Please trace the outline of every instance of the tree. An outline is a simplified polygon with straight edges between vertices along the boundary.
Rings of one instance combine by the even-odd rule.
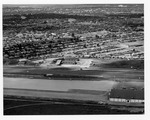
[[[83,47],[86,48],[87,48],[86,44],[85,43]]]
[[[75,34],[73,33],[70,35],[73,37],[75,37]]]

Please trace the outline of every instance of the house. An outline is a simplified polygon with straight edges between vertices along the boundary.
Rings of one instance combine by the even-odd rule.
[[[57,60],[56,63],[56,65],[60,65],[62,60]]]
[[[25,58],[24,58],[20,59],[19,58],[19,62],[25,62],[29,60]]]
[[[118,89],[115,88],[110,91],[109,96],[109,101],[114,102],[120,102],[135,103],[144,103],[144,88],[138,89],[134,88],[130,87],[132,88],[124,88],[120,89],[116,88]]]

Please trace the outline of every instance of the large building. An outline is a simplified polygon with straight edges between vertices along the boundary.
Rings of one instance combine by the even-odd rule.
[[[76,58],[72,57],[74,58],[70,57],[66,57],[68,58],[64,58],[62,61],[63,64],[74,64],[72,65],[77,64],[77,61],[79,61],[79,58]]]
[[[144,103],[144,90],[143,88],[139,89],[133,88],[129,88],[115,89],[115,88],[111,90],[109,96],[109,101],[114,102],[120,102],[135,103]]]
[[[80,58],[71,57],[67,57],[65,58],[61,58],[56,60],[56,65],[66,64],[69,65],[76,65],[78,63],[79,59]]]

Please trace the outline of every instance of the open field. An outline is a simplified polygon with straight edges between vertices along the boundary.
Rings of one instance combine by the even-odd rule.
[[[143,114],[143,112],[131,112],[127,110],[124,110],[110,109],[110,107],[105,105],[101,105],[91,102],[74,101],[70,100],[68,101],[66,100],[62,102],[62,99],[61,101],[56,99],[49,101],[40,101],[28,98],[27,101],[25,98],[19,99],[14,98],[12,99],[6,97],[5,99],[4,97],[4,102],[5,106],[4,111],[4,115],[74,115],[78,114],[82,115],[93,114]]]
[[[81,76],[90,77],[98,77],[96,78],[91,78],[91,80],[97,79],[102,80],[113,80],[122,81],[122,80],[129,81],[133,81],[131,80],[138,81],[144,81],[144,70],[130,69],[117,68],[113,68],[107,67],[108,68],[98,67],[90,67],[90,69],[84,70],[75,70],[68,68],[63,68],[58,67],[50,69],[49,67],[48,69],[46,68],[37,67],[33,68],[35,67],[13,66],[14,67],[8,66],[4,66],[4,75],[10,74],[32,75],[39,75],[52,74],[58,77],[53,77],[53,79],[58,78],[56,79],[72,79],[70,78],[79,80],[80,78],[82,81],[83,77]],[[60,75],[60,78],[59,77]]]
[[[78,91],[82,93],[75,93],[75,91],[64,92],[48,91],[33,90],[9,89],[4,89],[5,96],[4,99],[4,114],[7,115],[17,115],[15,114],[22,115],[34,115],[59,114],[63,115],[64,114],[143,114],[143,106],[138,106],[130,104],[128,105],[118,103],[117,105],[112,103],[106,104],[107,99],[107,92],[102,91],[100,92],[95,92],[97,91],[91,93],[89,91],[85,91],[84,92],[81,90]],[[84,93],[87,92],[89,92],[89,93]]]
[[[32,114],[36,115],[36,114],[40,115],[53,114],[128,114],[133,113],[143,114],[144,110],[144,104],[118,103],[119,102],[113,103],[108,100],[108,94],[112,88],[121,87],[116,85],[121,82],[126,83],[126,87],[138,87],[144,86],[144,61],[129,61],[107,60],[99,60],[95,59],[91,66],[89,68],[80,70],[80,68],[76,67],[51,66],[50,67],[28,66],[4,65],[3,69],[4,75],[4,96],[13,96],[9,99],[4,98],[4,107],[11,105],[13,108],[9,107],[4,110],[4,114],[7,115],[15,114],[22,115],[20,114],[28,115]],[[17,97],[17,98],[26,97],[32,99],[34,98],[35,102],[31,101],[24,101],[23,102],[24,98],[20,101],[21,100],[12,99],[12,97]],[[86,105],[82,102],[89,102],[87,101],[96,102],[96,104],[92,105],[86,104]],[[78,104],[74,103],[67,102],[65,103],[61,101],[69,101],[80,101]],[[49,100],[48,102],[36,101],[39,99]],[[61,99],[58,104],[55,99]],[[55,102],[49,102],[53,99]],[[47,73],[51,76],[46,76]],[[60,107],[62,109],[56,109]],[[72,112],[69,111],[72,110]]]
[[[142,82],[124,82],[121,84],[117,84],[120,82],[110,81],[79,81],[57,80],[51,80],[37,79],[39,80],[34,79],[14,78],[8,78],[4,77],[4,95],[19,96],[37,97],[42,98],[48,98],[50,99],[52,98],[67,99],[82,100],[89,101],[87,100],[100,102],[100,101],[104,102],[108,102],[108,92],[113,88],[118,88],[123,86],[130,87],[137,87],[135,88],[141,87],[139,88],[144,87],[144,83]]]
[[[111,61],[107,61],[108,65],[108,67],[104,67],[106,60],[105,62],[99,63],[97,62],[99,66],[91,66],[89,69],[85,70],[77,70],[73,68],[62,67],[58,67],[46,68],[41,67],[19,66],[4,66],[4,95],[15,95],[19,96],[24,95],[24,96],[28,95],[31,96],[36,95],[37,98],[39,96],[44,97],[61,98],[84,100],[101,101],[107,101],[107,97],[101,93],[106,92],[106,95],[108,91],[109,91],[120,82],[130,82],[128,86],[133,85],[133,86],[138,85],[138,83],[143,86],[144,78],[144,71],[143,69],[121,68],[116,68],[111,66],[112,62]],[[35,91],[39,90],[39,92],[35,94],[36,93],[28,92],[31,90],[35,90]],[[45,76],[46,74],[50,74],[50,76]],[[47,92],[49,91],[58,91],[56,92]],[[20,92],[16,91],[15,89],[19,89],[19,91]],[[121,66],[123,64],[117,63]],[[22,92],[20,90],[24,90],[26,91]],[[128,62],[127,64],[124,65],[128,65]],[[63,92],[68,92],[66,93]]]
[[[89,91],[89,94],[87,89],[86,93],[82,93],[82,90],[77,93],[78,92],[72,91],[67,91],[69,92],[61,91],[55,91],[45,90],[41,90],[25,89],[17,89],[19,88],[15,89],[9,88],[10,89],[5,88],[7,89],[4,89],[4,95],[6,96],[10,95],[8,96],[19,96],[30,97],[28,98],[33,97],[37,98],[54,99],[59,99],[74,100],[89,101],[93,101],[97,102],[102,101],[106,101],[107,99],[107,92],[101,91],[98,93],[98,92],[95,94],[91,94]]]
[[[67,91],[71,89],[77,89],[90,90],[94,90],[105,91],[110,90],[113,86],[114,85],[118,83],[114,81],[105,81],[107,80],[99,81],[82,81],[76,80],[72,81],[68,80],[52,80],[36,79],[20,78],[10,78],[4,77],[4,88],[10,88],[27,89],[44,90],[62,91]]]

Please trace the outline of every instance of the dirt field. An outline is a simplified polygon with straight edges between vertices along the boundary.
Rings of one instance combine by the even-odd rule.
[[[42,98],[55,99],[53,98],[57,99],[55,98],[60,99],[67,99],[78,100],[91,101],[95,101],[97,102],[102,101],[106,101],[107,99],[106,93],[102,92],[102,93],[100,92],[99,94],[95,95],[90,94],[76,93],[63,92],[59,91],[58,93],[58,91],[52,92],[54,91],[49,91],[35,90],[15,89],[4,89],[4,95],[19,96],[33,97]]]

